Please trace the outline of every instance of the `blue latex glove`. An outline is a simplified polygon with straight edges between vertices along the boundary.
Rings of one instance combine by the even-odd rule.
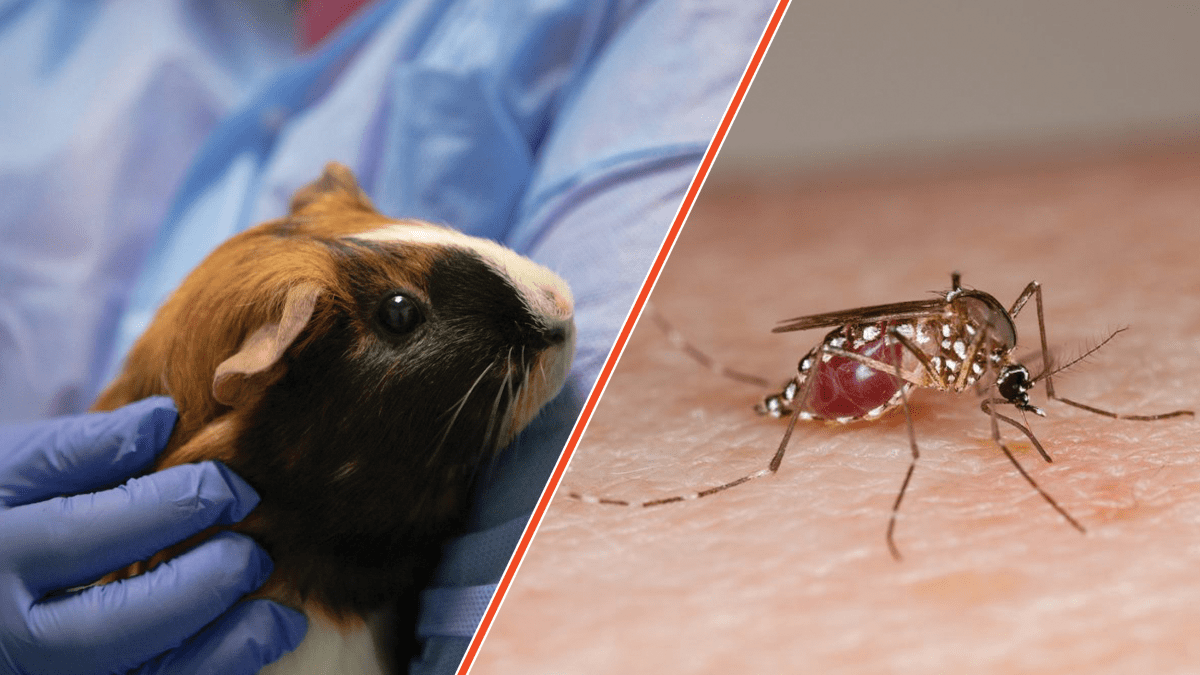
[[[103,490],[148,467],[166,443],[178,415],[170,399],[154,397],[113,411],[0,428],[0,673],[196,672],[253,673],[296,646],[308,628],[303,614],[266,600],[238,602],[239,598],[261,586],[273,568],[266,553],[247,537],[226,531],[146,574],[105,585],[69,590],[142,559],[214,524],[230,524],[241,520],[260,500],[251,487],[222,465],[212,462],[179,466],[128,481],[118,487]]]

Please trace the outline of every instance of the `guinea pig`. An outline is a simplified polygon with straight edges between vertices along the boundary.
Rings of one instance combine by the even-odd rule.
[[[257,489],[262,503],[235,529],[254,537],[273,556],[275,570],[260,594],[307,611],[310,633],[281,672],[304,672],[304,658],[327,658],[338,649],[380,650],[364,622],[399,604],[397,666],[413,654],[416,594],[429,580],[442,544],[461,527],[472,481],[481,465],[507,444],[563,386],[574,352],[573,302],[565,282],[548,270],[498,244],[426,222],[388,219],[376,211],[347,168],[331,162],[321,177],[293,195],[288,216],[239,233],[213,251],[170,297],[128,355],[122,371],[92,406],[105,411],[154,394],[174,397],[180,418],[155,469],[210,459],[222,461]],[[194,538],[126,572],[135,574],[197,543]]]

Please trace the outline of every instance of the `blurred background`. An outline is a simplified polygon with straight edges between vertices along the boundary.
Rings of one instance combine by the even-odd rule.
[[[838,2],[792,3],[710,175],[715,182],[749,170],[808,172],[815,169],[947,165],[981,154],[1022,158],[1194,141],[1200,128],[1200,87],[1195,86],[1200,53],[1200,5],[1160,0],[1137,2],[1066,0],[963,3],[944,0],[895,3],[884,0],[850,0]]]

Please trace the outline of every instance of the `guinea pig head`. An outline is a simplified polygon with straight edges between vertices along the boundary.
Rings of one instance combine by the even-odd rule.
[[[94,406],[104,410],[156,393],[175,397],[181,416],[158,468],[205,459],[221,459],[259,490],[263,502],[239,528],[260,540],[276,561],[270,593],[294,604],[315,603],[334,617],[365,613],[427,576],[433,554],[461,520],[472,479],[496,449],[508,443],[563,386],[574,350],[571,294],[562,280],[548,270],[495,243],[424,222],[389,220],[375,211],[346,168],[331,163],[321,178],[295,194],[289,216],[250,229],[225,242],[198,266],[167,301],[129,355],[124,370]]]

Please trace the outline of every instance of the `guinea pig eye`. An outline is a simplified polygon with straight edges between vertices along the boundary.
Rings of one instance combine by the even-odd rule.
[[[384,298],[379,305],[377,312],[377,318],[379,322],[385,329],[394,334],[401,335],[409,333],[423,322],[424,318],[416,302],[405,294],[395,293]]]

